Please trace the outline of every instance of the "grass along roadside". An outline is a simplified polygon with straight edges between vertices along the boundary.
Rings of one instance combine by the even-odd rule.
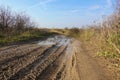
[[[10,36],[6,36],[3,34],[0,35],[0,45],[2,45],[12,43],[21,42],[25,42],[29,41],[34,40],[44,39],[50,36],[52,36],[56,34],[54,32],[46,31],[42,30],[44,31],[40,30],[35,31],[37,30],[33,30],[31,31],[24,31],[23,33],[16,35]]]

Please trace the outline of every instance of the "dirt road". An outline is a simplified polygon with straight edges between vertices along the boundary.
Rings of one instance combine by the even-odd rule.
[[[3,47],[0,48],[0,80],[108,80],[102,71],[102,70],[97,64],[89,55],[85,54],[85,53],[81,47],[79,42],[72,39],[68,38],[64,36],[59,35],[52,38],[48,38],[48,39],[43,41],[39,41],[38,43],[25,44],[19,45],[15,45]]]

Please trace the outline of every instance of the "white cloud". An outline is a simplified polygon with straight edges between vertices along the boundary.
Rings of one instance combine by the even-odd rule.
[[[96,5],[92,6],[88,9],[91,10],[97,10],[102,8],[103,7],[99,5]]]
[[[69,12],[73,13],[78,13],[80,11],[78,9],[74,9]]]
[[[54,2],[56,0],[40,0],[38,3],[27,8],[27,10],[41,6],[42,7],[45,9],[48,3]]]
[[[94,5],[90,7],[89,6],[89,10],[93,10],[104,9],[104,10],[108,9],[112,7],[112,0],[105,0],[105,3],[107,4],[103,5]]]

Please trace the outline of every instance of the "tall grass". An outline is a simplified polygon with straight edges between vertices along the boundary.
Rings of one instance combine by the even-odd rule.
[[[91,47],[97,50],[97,52],[96,52],[99,56],[103,56],[107,58],[112,58],[120,60],[120,1],[118,0],[117,4],[116,5],[114,13],[104,20],[103,21],[101,24],[92,25],[86,28],[80,28],[82,29],[75,28],[69,29],[69,36],[71,36],[78,39],[84,43],[85,43]]]

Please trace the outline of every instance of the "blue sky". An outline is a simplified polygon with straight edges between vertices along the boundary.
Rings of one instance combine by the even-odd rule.
[[[114,0],[0,0],[0,5],[3,5],[11,7],[12,9],[13,10],[17,12],[25,12],[30,15],[33,20],[34,21],[38,23],[39,27],[44,27],[53,28],[58,27],[56,28],[73,27],[79,27],[91,24],[94,22],[92,21],[100,21],[103,15],[109,15],[111,14],[113,10],[113,6]]]

